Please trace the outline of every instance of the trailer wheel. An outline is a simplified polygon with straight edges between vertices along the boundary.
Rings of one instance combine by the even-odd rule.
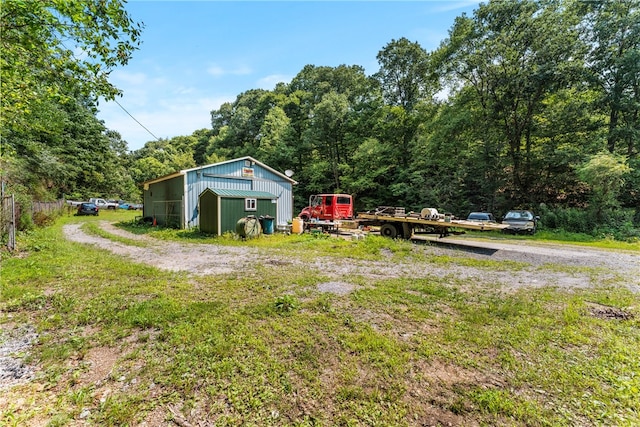
[[[398,233],[398,231],[394,225],[393,224],[385,223],[380,228],[380,235],[386,237],[392,238],[396,238]]]

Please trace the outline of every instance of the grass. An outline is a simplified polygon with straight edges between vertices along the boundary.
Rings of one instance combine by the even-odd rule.
[[[116,235],[112,233],[107,232],[102,228],[95,222],[87,222],[80,228],[87,233],[108,239],[115,242],[122,243],[126,245],[144,247],[149,245],[144,242],[137,240]]]
[[[170,408],[195,424],[206,419],[218,426],[259,425],[289,426],[490,425],[541,426],[604,425],[631,426],[640,423],[639,295],[611,285],[585,289],[526,288],[508,293],[488,286],[474,287],[455,277],[434,278],[344,277],[357,287],[349,295],[319,293],[316,286],[331,279],[316,270],[284,265],[273,268],[258,266],[249,274],[198,276],[166,272],[130,262],[98,248],[71,243],[62,238],[62,225],[81,221],[89,232],[126,244],[133,243],[95,227],[95,220],[118,220],[142,234],[170,240],[252,246],[303,259],[319,257],[348,257],[360,260],[390,259],[516,272],[525,267],[519,263],[496,263],[464,257],[430,257],[406,242],[372,238],[359,241],[276,235],[240,243],[230,237],[212,238],[194,233],[137,227],[130,212],[102,212],[99,218],[64,217],[53,226],[20,237],[21,254],[3,257],[0,300],[2,329],[30,323],[40,336],[27,361],[41,367],[34,381],[13,387],[0,402],[0,425],[75,425],[82,419],[87,425],[122,426],[174,418]],[[630,319],[610,319],[591,315],[593,303],[634,314]]]

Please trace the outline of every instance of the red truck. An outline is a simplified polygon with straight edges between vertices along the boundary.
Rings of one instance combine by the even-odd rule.
[[[351,195],[343,194],[318,194],[316,195],[311,195],[309,199],[309,205],[302,210],[298,216],[306,222],[312,220],[330,221],[354,218],[353,200]]]

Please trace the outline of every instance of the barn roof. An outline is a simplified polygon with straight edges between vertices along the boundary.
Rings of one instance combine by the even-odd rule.
[[[189,172],[196,171],[211,167],[245,160],[249,160],[269,171],[290,182],[294,185],[298,182],[294,180],[282,173],[253,158],[249,156],[233,159],[217,163],[200,166],[175,172],[143,182],[142,184],[146,186],[184,175]]]

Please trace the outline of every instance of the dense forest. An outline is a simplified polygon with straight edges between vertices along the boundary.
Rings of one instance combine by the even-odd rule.
[[[354,195],[358,210],[372,209],[378,205],[401,206],[413,211],[429,206],[464,217],[469,211],[490,211],[499,216],[511,208],[529,208],[541,215],[543,227],[590,233],[604,233],[626,238],[640,235],[640,0],[595,1],[557,0],[491,1],[479,5],[472,16],[460,15],[439,47],[431,53],[407,38],[392,39],[377,55],[379,70],[368,76],[360,65],[307,65],[288,83],[280,83],[272,90],[250,89],[211,113],[211,128],[195,130],[191,135],[150,141],[140,150],[130,151],[117,131],[107,129],[96,117],[98,97],[114,98],[119,92],[108,81],[109,70],[126,64],[143,35],[142,25],[135,23],[119,2],[85,1],[9,2],[2,2],[2,178],[5,189],[29,200],[102,196],[137,200],[143,181],[182,169],[249,155],[278,170],[295,170],[297,208],[301,208],[311,193],[342,192]],[[87,54],[79,60],[66,44],[71,37]]]

